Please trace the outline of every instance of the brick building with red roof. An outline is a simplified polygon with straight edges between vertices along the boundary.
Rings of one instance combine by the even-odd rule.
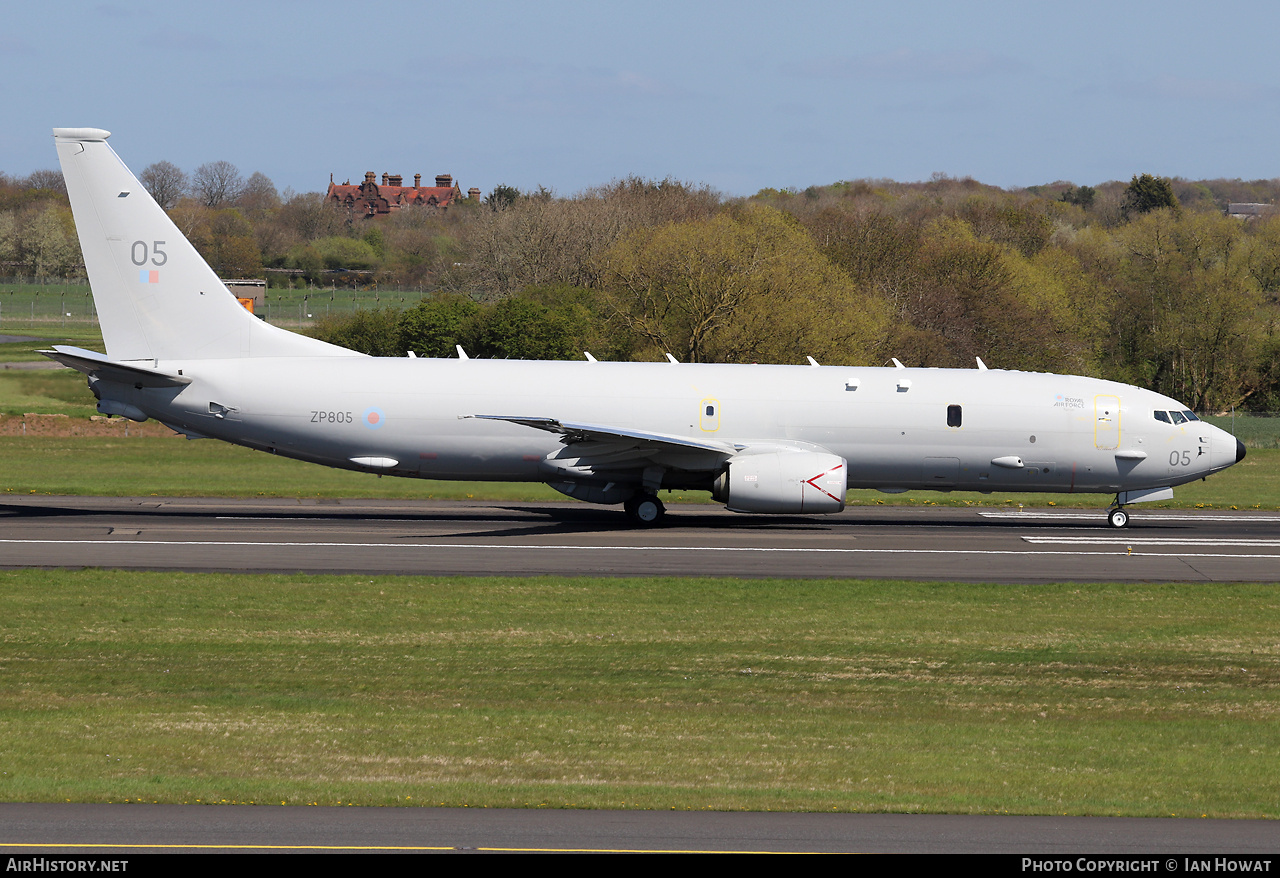
[[[413,186],[404,186],[401,175],[382,174],[382,183],[378,185],[374,171],[368,171],[362,184],[336,184],[331,180],[325,201],[345,206],[352,217],[371,218],[388,215],[407,206],[431,206],[443,209],[463,198],[460,188],[447,173],[435,177],[435,186],[421,186],[421,174],[415,174]],[[478,201],[480,196],[479,188],[469,190],[468,197]]]

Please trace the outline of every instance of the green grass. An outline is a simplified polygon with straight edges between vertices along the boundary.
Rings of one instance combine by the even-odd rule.
[[[1261,448],[1273,449],[1280,448],[1280,416],[1270,412],[1272,416],[1249,413],[1237,413],[1233,416],[1204,416],[1204,420],[1233,434],[1250,449]]]
[[[1280,596],[1274,586],[1237,584],[1000,586],[886,582],[671,579],[448,579],[431,577],[243,576],[90,571],[0,572],[0,801],[124,801],[830,810],[1276,818],[1280,800]]]
[[[47,324],[38,326],[18,325],[6,320],[0,328],[0,334],[13,335],[36,339],[36,341],[25,341],[0,343],[0,363],[36,362],[43,363],[50,362],[37,351],[57,344],[66,344],[100,351],[104,349],[100,329],[96,322],[86,323]],[[88,394],[87,385],[83,391]]]
[[[19,415],[27,413],[62,414],[79,418],[88,418],[96,414],[96,401],[87,388],[85,377],[82,373],[68,369],[12,370],[0,370],[0,414]]]
[[[189,441],[174,437],[124,437],[120,426],[116,437],[0,436],[0,492],[113,496],[324,497],[527,501],[564,500],[563,496],[542,484],[437,481],[387,478],[320,467],[209,440]],[[1136,508],[1280,509],[1280,450],[1257,450],[1238,465],[1207,480],[1175,488],[1175,501],[1141,506]],[[1066,506],[1105,508],[1111,499],[1109,495],[998,494],[914,492],[894,496],[861,489],[849,492],[850,505],[947,506],[951,507]],[[662,495],[665,502],[709,502],[709,494],[698,492],[676,492]]]
[[[564,499],[543,485],[472,482],[429,482],[372,476],[326,469],[209,441],[191,442],[136,436],[129,438],[0,437],[0,488],[7,492],[128,496],[154,494],[169,495],[471,499],[521,501]],[[1280,508],[1280,418],[1236,417],[1236,429],[1252,446],[1245,461],[1209,480],[1179,487],[1172,502],[1145,505],[1141,508]],[[76,419],[95,414],[96,404],[81,374],[72,370],[7,370],[0,370],[0,413],[9,417],[26,413],[65,414]],[[1001,494],[914,492],[897,495],[863,490],[849,492],[850,505],[965,506],[1053,505],[1104,508],[1110,503],[1110,495]],[[101,348],[100,334],[95,324],[80,334],[65,334],[40,343],[0,344],[0,361],[44,359],[32,351],[47,344],[62,343]],[[708,502],[706,493],[663,495],[668,502]],[[1220,426],[1230,426],[1230,419],[1216,419]]]
[[[543,484],[449,482],[388,478],[307,464],[210,440],[187,441],[178,437],[117,437],[73,437],[69,438],[0,436],[0,492],[11,494],[29,493],[110,496],[318,497],[432,499],[535,500],[566,499]]]
[[[60,322],[69,312],[73,321],[96,321],[96,312],[89,285],[85,283],[67,284],[54,282],[44,283],[22,283],[0,282],[0,329],[6,327],[10,321]]]
[[[419,291],[389,290],[294,289],[272,288],[267,290],[265,306],[257,312],[271,323],[294,330],[306,331],[320,318],[330,313],[352,311],[358,308],[371,309],[388,308],[405,309],[416,305],[426,293]]]
[[[1225,509],[1280,509],[1280,449],[1257,449],[1249,451],[1244,461],[1206,479],[1175,487],[1175,500],[1134,505],[1132,510],[1204,508]],[[1114,497],[1108,494],[1068,494],[994,493],[990,495],[958,491],[945,494],[926,491],[909,492],[897,495],[885,495],[875,491],[849,491],[849,505],[897,505],[958,507],[1057,506],[1107,509]]]
[[[97,331],[97,317],[89,286],[85,284],[20,284],[0,282],[0,334],[31,334]],[[369,309],[391,307],[401,309],[411,307],[419,302],[426,293],[414,290],[287,289],[271,288],[266,291],[266,303],[257,312],[274,324],[304,331],[324,315],[333,312],[347,312],[360,308]]]

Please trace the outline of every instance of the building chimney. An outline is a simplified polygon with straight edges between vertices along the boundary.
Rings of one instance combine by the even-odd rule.
[[[375,172],[371,171],[367,171],[365,175],[365,185],[375,185]]]
[[[475,201],[479,201],[481,197],[481,190],[476,187],[471,187],[468,191],[468,199]]]
[[[389,178],[391,186],[396,187],[402,187],[402,176],[397,174],[398,175],[391,175]]]
[[[389,176],[387,172],[383,172],[382,177],[382,185],[387,187],[388,183],[388,176]]]
[[[450,174],[436,175],[436,186],[439,187],[451,188],[453,184],[452,177]]]
[[[419,173],[414,175],[414,188],[421,188],[421,174]]]

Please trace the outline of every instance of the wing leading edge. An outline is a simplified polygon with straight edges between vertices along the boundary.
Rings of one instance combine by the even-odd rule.
[[[483,415],[472,415],[467,417],[483,420],[505,421],[561,435],[561,441],[567,445],[593,442],[629,446],[638,451],[663,452],[702,452],[720,456],[723,461],[739,452],[742,447],[723,442],[702,440],[675,435],[567,421],[546,417]]]

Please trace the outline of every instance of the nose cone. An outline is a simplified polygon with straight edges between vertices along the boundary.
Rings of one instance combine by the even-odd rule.
[[[1215,427],[1208,427],[1212,430],[1211,447],[1211,460],[1208,472],[1217,472],[1227,468],[1243,460],[1246,454],[1245,445],[1235,437],[1225,431]]]

